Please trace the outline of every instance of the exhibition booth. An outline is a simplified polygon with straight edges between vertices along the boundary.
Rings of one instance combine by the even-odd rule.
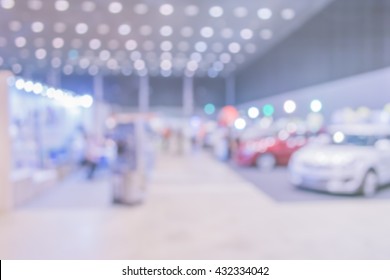
[[[0,171],[0,209],[5,210],[22,205],[45,190],[51,187],[74,169],[82,159],[85,147],[86,134],[91,118],[91,107],[94,99],[88,95],[78,95],[72,92],[51,87],[41,84],[15,77],[9,72],[0,72],[0,147],[2,159]]]

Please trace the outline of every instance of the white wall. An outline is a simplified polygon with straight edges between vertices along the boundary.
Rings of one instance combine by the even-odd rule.
[[[386,103],[390,103],[390,68],[383,69],[351,77],[323,84],[302,89],[288,92],[271,97],[243,104],[238,107],[241,109],[245,109],[251,106],[257,106],[261,107],[267,103],[272,104],[275,108],[275,117],[278,118],[288,115],[283,111],[283,104],[286,100],[291,99],[297,103],[297,109],[293,116],[304,117],[310,112],[310,102],[314,99],[319,99],[323,104],[323,113],[328,121],[334,111],[347,107],[350,107],[354,109],[363,106],[373,109],[383,109]]]
[[[0,212],[12,209],[12,200],[13,202],[10,177],[11,175],[11,149],[9,131],[10,118],[9,105],[9,98],[7,78],[11,77],[11,73],[2,71],[0,71],[0,158],[1,156],[0,165]]]

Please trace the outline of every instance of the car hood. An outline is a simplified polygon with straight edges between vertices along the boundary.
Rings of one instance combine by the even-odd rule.
[[[296,153],[293,160],[305,163],[309,163],[317,165],[338,165],[347,164],[360,159],[372,155],[373,151],[375,151],[373,147],[369,147],[342,145],[327,145],[323,146],[310,146],[303,148]]]

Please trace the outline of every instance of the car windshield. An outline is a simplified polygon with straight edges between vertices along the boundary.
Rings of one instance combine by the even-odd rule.
[[[376,142],[377,140],[385,138],[377,135],[357,135],[339,134],[335,133],[333,137],[333,144],[340,145],[346,145],[367,146],[373,146]]]

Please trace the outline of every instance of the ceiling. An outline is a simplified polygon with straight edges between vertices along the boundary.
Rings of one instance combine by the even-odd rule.
[[[214,77],[229,75],[257,58],[300,26],[332,0],[236,0],[168,0],[164,1],[152,0],[98,0],[92,1],[70,0],[0,0],[0,68],[10,69],[16,74],[28,77],[37,72],[44,73],[59,71],[66,75],[79,74],[131,75],[172,76],[192,75]]]

